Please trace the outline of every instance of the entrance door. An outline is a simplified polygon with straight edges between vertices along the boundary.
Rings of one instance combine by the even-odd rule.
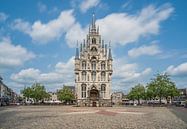
[[[92,104],[93,107],[96,107],[96,103],[95,100]]]
[[[97,107],[97,102],[99,98],[99,91],[95,89],[91,89],[93,90],[90,90],[90,101],[92,101],[92,107]]]
[[[93,100],[95,100],[99,98],[99,91],[95,89],[92,89],[90,92],[90,98]]]

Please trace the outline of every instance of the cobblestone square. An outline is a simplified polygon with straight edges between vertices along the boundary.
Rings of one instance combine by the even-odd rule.
[[[187,124],[172,113],[168,108],[164,107],[100,107],[96,108],[90,107],[82,107],[60,106],[19,106],[15,107],[0,107],[0,128],[3,129],[187,129]]]

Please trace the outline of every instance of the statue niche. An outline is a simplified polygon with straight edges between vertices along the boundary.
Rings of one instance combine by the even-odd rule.
[[[92,44],[96,44],[96,39],[94,38],[92,38]]]

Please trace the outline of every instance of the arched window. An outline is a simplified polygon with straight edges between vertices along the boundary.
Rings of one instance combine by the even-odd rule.
[[[82,69],[84,69],[85,71],[86,67],[86,62],[84,60],[82,63]]]
[[[106,87],[105,84],[102,84],[101,87],[101,97],[104,98],[105,96],[106,91]]]
[[[86,98],[86,85],[84,84],[82,84],[81,89],[81,94],[82,98]]]
[[[92,70],[96,70],[96,61],[92,61]]]
[[[95,81],[96,79],[96,72],[94,70],[92,73],[92,81]]]
[[[92,38],[92,44],[96,44],[96,39],[94,38]]]
[[[82,73],[82,81],[86,81],[86,72],[84,70]]]
[[[105,70],[105,63],[104,60],[101,64],[101,70]]]
[[[101,81],[105,81],[106,75],[105,77],[105,72],[101,72]]]

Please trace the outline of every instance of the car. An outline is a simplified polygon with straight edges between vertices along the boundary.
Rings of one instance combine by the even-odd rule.
[[[1,97],[1,106],[6,106],[10,104],[10,101],[8,97]]]
[[[173,104],[175,104],[175,106],[180,107],[184,107],[185,105],[185,101],[177,101]]]

